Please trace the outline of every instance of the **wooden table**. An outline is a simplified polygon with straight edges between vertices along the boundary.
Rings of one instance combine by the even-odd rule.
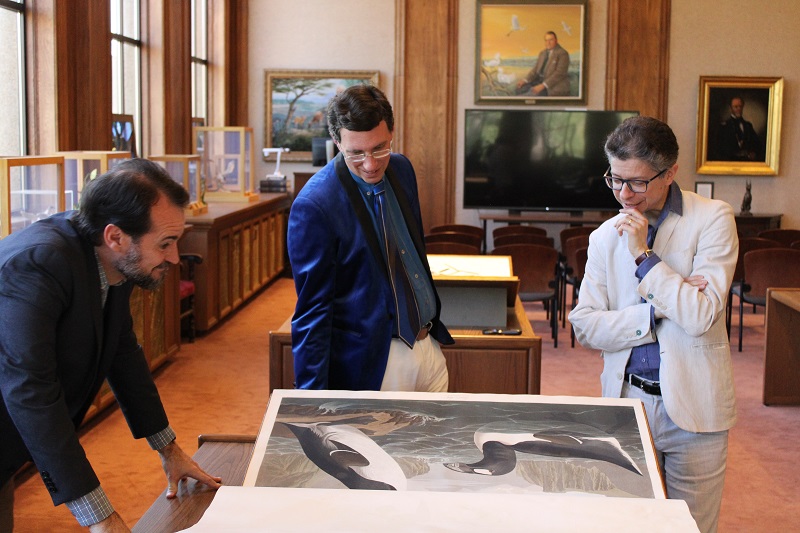
[[[213,500],[215,492],[193,480],[180,484],[177,499],[166,500],[166,489],[131,530],[137,533],[156,533],[180,531],[196,524]],[[203,442],[193,457],[200,466],[210,474],[222,477],[224,485],[238,486],[242,485],[255,443],[255,435],[244,436],[221,435],[212,437],[200,438]]]
[[[450,380],[448,392],[526,394],[539,394],[541,373],[541,338],[534,333],[521,302],[517,296],[515,306],[507,309],[507,328],[519,328],[523,333],[517,336],[497,335],[482,335],[482,328],[448,328],[456,344],[442,347],[447,363]],[[270,393],[275,389],[294,389],[294,377],[291,334],[291,317],[278,330],[270,332]]]
[[[767,293],[766,316],[765,362],[763,404],[768,405],[800,405],[800,354],[800,289],[790,289],[768,288]]]

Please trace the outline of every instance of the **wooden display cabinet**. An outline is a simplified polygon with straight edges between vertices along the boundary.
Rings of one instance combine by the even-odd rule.
[[[64,169],[64,158],[60,156],[21,156],[0,158],[0,239],[54,213],[64,211],[66,207]]]
[[[251,127],[193,127],[194,152],[199,155],[206,180],[205,201],[210,202],[251,202],[259,200],[255,177],[255,158],[253,132]]]
[[[285,252],[286,224],[291,201],[288,193],[267,193],[259,195],[258,201],[243,205],[209,202],[207,214],[187,217],[186,222],[192,226],[184,235],[179,246],[181,252],[199,254],[205,260],[195,268],[195,318],[197,331],[206,331],[239,307],[257,291],[280,274],[286,267]]]
[[[78,209],[80,197],[84,186],[92,179],[108,171],[121,162],[131,159],[131,152],[127,151],[65,151],[58,154],[64,157],[65,177],[65,183],[67,198],[67,209]]]
[[[204,198],[205,192],[205,180],[204,165],[200,164],[200,156],[196,154],[169,154],[165,155],[150,156],[149,159],[162,164],[171,177],[188,191],[190,196],[190,203],[186,210],[186,216],[197,216],[207,212],[208,208]]]

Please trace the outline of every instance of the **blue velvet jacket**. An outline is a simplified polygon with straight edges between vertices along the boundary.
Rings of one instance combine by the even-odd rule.
[[[388,274],[372,219],[342,156],[338,155],[309,180],[294,200],[289,217],[287,245],[298,298],[292,324],[292,341],[297,388],[314,389],[379,390],[385,373],[395,312]],[[426,256],[415,172],[409,160],[401,155],[392,153],[386,175],[396,195],[415,247],[433,284]],[[441,305],[437,294],[436,309],[431,335],[443,345],[455,342],[439,319]]]

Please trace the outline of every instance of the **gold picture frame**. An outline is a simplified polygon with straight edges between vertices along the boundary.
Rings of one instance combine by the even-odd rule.
[[[783,87],[783,77],[743,77],[701,76],[699,84],[698,117],[696,153],[696,172],[702,174],[762,176],[778,175]]]
[[[325,115],[328,102],[337,93],[351,86],[364,83],[379,87],[379,72],[363,70],[265,70],[265,105],[264,148],[282,147],[289,148],[290,152],[282,154],[282,161],[312,161],[312,137],[329,137]]]

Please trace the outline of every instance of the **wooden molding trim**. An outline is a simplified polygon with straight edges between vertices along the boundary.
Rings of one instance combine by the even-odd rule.
[[[410,158],[416,170],[423,221],[426,227],[452,222],[455,216],[455,175],[457,88],[458,0],[396,0],[396,57],[394,110],[396,123],[395,134],[401,151]]]
[[[607,33],[606,110],[637,110],[642,114],[666,120],[668,107],[669,60],[669,43],[671,0],[645,0],[634,2],[623,0],[609,0]]]

